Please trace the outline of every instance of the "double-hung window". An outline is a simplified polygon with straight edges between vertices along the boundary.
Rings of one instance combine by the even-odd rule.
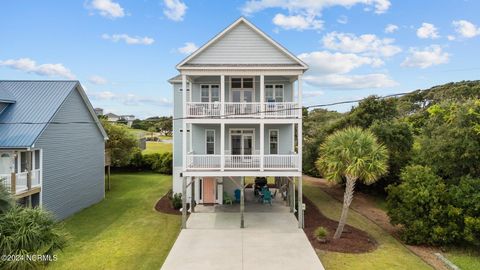
[[[266,85],[265,86],[265,101],[268,102],[284,102],[284,88],[282,84],[268,84]]]
[[[220,99],[220,94],[219,85],[215,84],[211,84],[213,85],[201,85],[201,102],[206,102],[204,103],[211,102],[218,102]]]
[[[269,153],[272,154],[278,154],[278,141],[279,131],[277,130],[269,130]]]
[[[211,129],[207,129],[206,132],[206,154],[209,155],[213,155],[215,152],[215,130]]]

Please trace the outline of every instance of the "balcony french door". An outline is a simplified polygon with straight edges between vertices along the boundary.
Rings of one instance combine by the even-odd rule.
[[[233,134],[231,135],[232,155],[240,155],[244,156],[253,154],[253,134]]]

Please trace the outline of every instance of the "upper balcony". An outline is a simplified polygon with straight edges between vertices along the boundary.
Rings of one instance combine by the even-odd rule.
[[[203,118],[207,117],[220,118],[300,118],[301,110],[297,102],[270,102],[266,103],[256,102],[227,102],[223,103],[217,102],[187,102],[186,107],[187,113],[187,117],[194,118]]]
[[[177,107],[176,116],[181,116],[191,119],[231,119],[235,118],[246,119],[299,119],[302,117],[301,80],[301,76],[297,75],[276,75],[230,76],[221,75],[217,76],[181,76],[181,79],[171,80],[174,84],[175,94],[175,104],[182,105]],[[181,90],[186,88],[186,92]]]

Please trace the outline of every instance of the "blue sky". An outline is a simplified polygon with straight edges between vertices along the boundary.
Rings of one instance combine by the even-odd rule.
[[[414,90],[452,81],[480,79],[480,16],[480,1],[468,0],[298,0],[294,1],[278,0],[131,0],[48,1],[44,0],[5,0],[0,3],[2,14],[0,21],[0,35],[2,39],[0,50],[0,79],[79,79],[85,88],[93,105],[118,114],[132,114],[142,117],[172,114],[172,89],[166,81],[177,73],[174,66],[190,52],[200,46],[242,15],[309,64],[311,69],[305,76],[305,105],[361,98],[372,94],[383,95]],[[331,108],[345,111],[349,106]]]

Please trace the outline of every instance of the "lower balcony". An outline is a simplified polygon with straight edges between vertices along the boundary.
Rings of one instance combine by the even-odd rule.
[[[208,155],[188,154],[186,158],[187,170],[262,170],[299,170],[299,158],[298,154],[281,155],[277,154],[273,155]],[[222,159],[223,161],[223,167],[222,164]]]

